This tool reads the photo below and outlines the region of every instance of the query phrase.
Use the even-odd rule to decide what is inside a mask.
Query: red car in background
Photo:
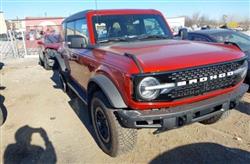
[[[62,40],[60,34],[52,33],[48,34],[45,34],[43,39],[39,41],[38,42],[40,50],[39,57],[39,64],[43,66],[46,70],[51,70],[51,69],[56,67],[56,65],[55,58],[58,53],[57,52],[57,51],[61,44]]]

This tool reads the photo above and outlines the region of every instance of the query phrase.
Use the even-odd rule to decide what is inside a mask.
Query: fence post
[[[24,58],[27,57],[27,53],[26,42],[25,43],[26,39],[24,33],[24,31],[22,31],[22,38],[24,50],[25,54],[24,53]]]
[[[15,48],[14,41],[12,34],[10,30],[8,30],[8,33],[10,37],[11,45],[12,50],[13,54],[13,57],[16,57],[17,53],[17,52]]]

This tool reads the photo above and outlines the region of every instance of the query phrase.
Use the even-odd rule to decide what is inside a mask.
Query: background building
[[[176,34],[178,33],[179,29],[185,27],[185,17],[173,17],[171,18],[166,18],[169,25],[173,33]]]
[[[7,32],[7,28],[6,23],[4,18],[4,14],[1,10],[0,13],[0,34],[6,34]]]
[[[25,27],[26,31],[36,30],[41,31],[45,31],[43,32],[50,31],[54,30],[59,32],[61,29],[61,24],[64,19],[63,17],[27,17],[24,19],[25,23]]]
[[[26,17],[25,19],[21,19],[15,18],[17,19],[8,20],[9,26],[10,29],[19,31],[19,30],[28,32],[33,31],[44,31],[44,32],[53,30],[58,31],[62,30],[61,29],[61,24],[64,18],[65,17]]]

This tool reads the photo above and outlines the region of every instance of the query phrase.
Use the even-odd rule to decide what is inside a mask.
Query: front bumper
[[[219,114],[221,114],[226,111],[233,108],[238,104],[240,99],[248,89],[248,85],[242,84],[236,89],[228,93],[208,99],[201,101],[189,104],[182,105],[180,106],[162,109],[156,110],[147,110],[143,111],[135,110],[120,110],[116,111],[120,122],[124,127],[131,128],[158,128],[158,131],[163,131],[179,127],[188,124],[205,120]]]

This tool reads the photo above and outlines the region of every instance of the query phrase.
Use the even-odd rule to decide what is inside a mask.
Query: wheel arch
[[[118,90],[114,84],[107,76],[103,75],[97,75],[95,76],[89,80],[88,87],[87,92],[88,90],[88,104],[89,104],[94,92],[100,90],[102,91],[107,98],[110,104],[113,108],[127,108],[127,106],[124,101],[121,95]]]
[[[67,66],[62,56],[62,54],[57,51],[55,52],[58,54],[55,55],[55,59],[59,67],[60,71],[65,72],[69,71],[68,70]]]

